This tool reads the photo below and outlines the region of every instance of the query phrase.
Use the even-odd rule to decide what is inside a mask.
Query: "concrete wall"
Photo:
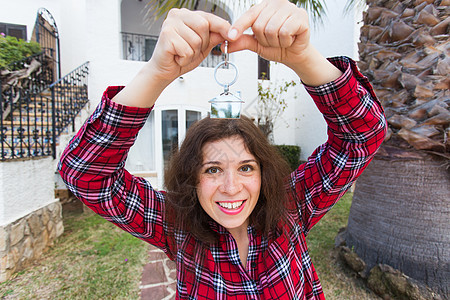
[[[53,159],[50,157],[38,159],[21,161],[1,162],[0,165],[0,226],[14,221],[24,216],[30,212],[36,210],[54,202],[54,176]]]

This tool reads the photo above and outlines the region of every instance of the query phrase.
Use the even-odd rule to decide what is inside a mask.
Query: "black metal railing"
[[[10,87],[8,91],[0,92],[0,116],[4,115],[4,107],[10,107],[10,113],[4,118],[0,118],[0,160],[7,160],[52,155],[55,159],[57,138],[70,123],[74,124],[75,117],[88,101],[87,80],[89,63],[86,62],[61,79],[38,92],[32,89]]]
[[[147,35],[130,33],[126,33],[122,32],[122,43],[123,49],[122,51],[123,55],[123,59],[127,60],[140,61],[148,61],[152,55],[157,42],[158,36]]]
[[[140,61],[148,61],[151,57],[155,48],[158,36],[139,34],[122,32],[122,47],[123,59],[127,60]],[[202,67],[208,67],[213,68],[219,63],[224,60],[224,57],[218,48],[215,48],[205,59],[200,65]]]
[[[55,119],[55,128],[54,132],[56,136],[60,135],[66,126],[72,123],[72,130],[75,130],[75,117],[83,108],[88,101],[88,84],[89,62],[86,62],[56,82],[50,85],[49,89],[52,99],[54,99],[54,105],[52,105],[53,112],[52,115]]]

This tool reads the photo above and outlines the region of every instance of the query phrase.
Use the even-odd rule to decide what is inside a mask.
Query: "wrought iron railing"
[[[75,130],[75,117],[83,108],[88,101],[88,84],[89,62],[86,62],[56,82],[50,85],[49,90],[51,93],[51,97],[54,101],[52,106],[55,129],[53,132],[58,136],[69,124],[72,124],[72,130]]]
[[[0,118],[0,160],[5,160],[52,155],[55,159],[57,138],[70,123],[74,123],[75,117],[88,101],[87,80],[89,63],[86,62],[58,81],[41,89],[34,89],[11,87],[6,91],[0,91],[0,116],[6,116]],[[10,112],[6,115],[3,110],[10,106]]]
[[[122,47],[123,59],[127,60],[140,61],[148,61],[152,55],[158,39],[158,36],[130,33],[122,32]],[[213,68],[219,63],[225,59],[222,54],[218,48],[215,48],[205,59],[200,65],[202,67],[208,67]]]

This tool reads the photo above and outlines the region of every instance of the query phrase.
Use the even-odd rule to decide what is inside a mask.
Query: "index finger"
[[[209,31],[212,32],[218,33],[225,39],[229,38],[228,37],[228,32],[230,28],[230,23],[226,20],[213,14],[201,11],[197,11],[208,21],[209,25]]]
[[[228,33],[227,37],[230,41],[234,41],[238,39],[238,38],[244,31],[253,26],[254,23],[263,9],[266,5],[266,2],[264,2],[253,6],[248,10],[233,24]]]

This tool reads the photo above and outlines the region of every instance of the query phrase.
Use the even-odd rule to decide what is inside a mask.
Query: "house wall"
[[[40,1],[29,0],[7,1],[1,1],[0,18],[1,22],[27,25],[28,40],[31,38],[38,10],[42,7],[47,9],[51,14],[55,20],[60,38],[61,56],[61,65],[62,75],[66,74],[87,60],[85,49],[89,46],[86,39],[86,26],[85,1],[69,0],[60,1],[50,0],[38,0]]]

